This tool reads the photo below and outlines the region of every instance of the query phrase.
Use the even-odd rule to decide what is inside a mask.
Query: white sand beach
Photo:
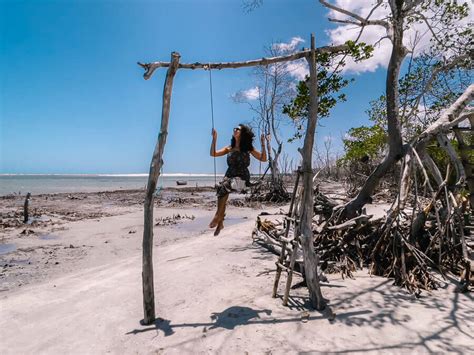
[[[230,354],[329,353],[469,353],[474,345],[473,295],[455,293],[452,281],[442,282],[443,288],[418,298],[395,286],[389,279],[369,276],[365,270],[358,272],[354,280],[343,280],[337,275],[328,275],[329,282],[323,284],[323,294],[329,301],[330,307],[323,312],[311,311],[307,299],[307,288],[292,289],[289,307],[283,307],[281,298],[271,298],[276,257],[261,247],[252,243],[251,235],[256,216],[260,211],[278,212],[280,207],[256,206],[252,208],[229,206],[225,229],[216,238],[206,226],[213,213],[213,196],[207,192],[190,193],[185,191],[168,193],[155,209],[155,220],[179,214],[185,218],[170,226],[155,226],[154,273],[157,320],[153,326],[142,326],[139,321],[143,318],[141,279],[141,251],[143,216],[139,193],[111,193],[108,200],[99,194],[53,195],[47,199],[56,199],[55,206],[62,206],[63,212],[76,206],[75,213],[82,216],[74,221],[66,221],[63,214],[55,214],[57,224],[42,221],[30,226],[31,234],[21,234],[25,226],[2,228],[2,243],[16,249],[1,255],[0,330],[0,354],[204,354],[211,353]],[[21,199],[1,201],[2,213],[21,206]],[[45,196],[33,198],[32,205],[42,205],[44,214],[50,213]],[[280,296],[286,279],[283,275],[279,291]]]

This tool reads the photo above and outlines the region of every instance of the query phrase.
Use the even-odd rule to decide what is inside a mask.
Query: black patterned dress
[[[231,183],[233,178],[237,177],[245,181],[246,186],[250,186],[250,173],[248,168],[250,165],[250,153],[237,150],[234,150],[227,154],[227,160],[228,168],[223,179],[219,184],[217,188],[217,196],[222,197],[226,195],[232,191]]]

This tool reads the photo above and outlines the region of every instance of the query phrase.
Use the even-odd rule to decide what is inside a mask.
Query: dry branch
[[[383,20],[369,20],[358,15],[352,12],[345,9],[339,7],[328,2],[323,0],[318,0],[322,5],[330,9],[350,17],[354,19],[354,21],[346,20],[341,20],[332,18],[328,19],[332,22],[337,22],[345,24],[351,24],[363,27],[363,26],[374,25],[383,26],[388,32],[390,29],[390,25],[387,21]],[[378,7],[382,4],[382,0],[378,0],[374,7],[371,11],[372,12]]]
[[[474,117],[474,109],[468,107],[465,113],[462,113],[474,98],[474,84],[471,84],[459,98],[447,109],[443,113],[440,118],[431,125],[423,132],[419,136],[414,144],[420,144],[434,138],[437,134],[449,131],[451,129],[456,126],[461,122]]]
[[[327,229],[332,231],[335,230],[342,230],[347,229],[352,227],[356,227],[360,228],[362,226],[366,225],[373,216],[374,215],[360,215],[341,224],[330,226],[327,227]]]
[[[311,50],[306,49],[301,51],[283,56],[266,58],[264,57],[260,59],[237,62],[204,63],[200,62],[190,63],[181,63],[178,65],[178,69],[203,69],[207,70],[212,69],[233,69],[238,68],[272,64],[281,62],[298,60],[304,58],[310,58]],[[170,66],[170,62],[158,62],[144,63],[138,62],[137,64],[145,70],[144,76],[145,80],[150,79],[156,69]],[[324,46],[316,49],[316,53],[343,53],[349,50],[349,46],[345,45],[340,45],[336,46]]]

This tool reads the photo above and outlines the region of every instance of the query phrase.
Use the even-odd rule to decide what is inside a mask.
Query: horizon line
[[[130,174],[122,173],[118,173],[114,174],[108,173],[51,173],[0,173],[0,176],[87,176],[110,177],[146,177],[150,175],[147,173],[128,173]],[[215,175],[212,173],[164,173],[159,176],[166,176],[170,177],[177,176],[195,176],[193,177],[200,176],[204,177],[211,176]],[[215,176],[223,176],[225,175],[220,173]]]

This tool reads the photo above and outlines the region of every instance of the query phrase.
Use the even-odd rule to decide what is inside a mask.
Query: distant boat
[[[183,185],[187,185],[187,181],[182,180],[178,180],[177,182],[176,180],[176,184],[179,186]]]

